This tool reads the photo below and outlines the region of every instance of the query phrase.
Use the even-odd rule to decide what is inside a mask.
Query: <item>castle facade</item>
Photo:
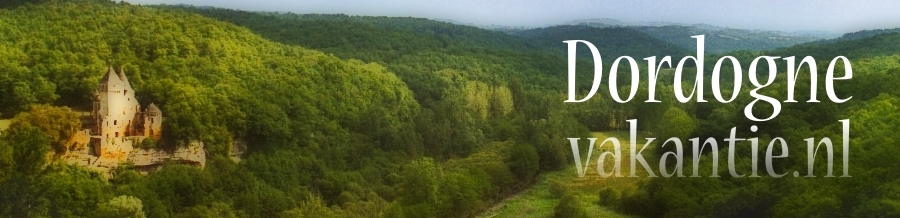
[[[131,150],[122,146],[126,144],[134,145],[136,143],[140,143],[146,138],[159,139],[161,135],[162,113],[157,106],[152,103],[143,111],[123,70],[116,72],[112,67],[108,67],[107,72],[102,78],[94,94],[94,99],[91,114],[90,143],[98,156],[105,157],[121,157]]]

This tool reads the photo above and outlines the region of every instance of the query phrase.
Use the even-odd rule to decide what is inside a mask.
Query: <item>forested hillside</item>
[[[611,61],[618,57],[626,55],[631,56],[637,59],[653,56],[673,56],[674,61],[689,53],[694,49],[689,50],[632,29],[619,27],[603,28],[599,28],[581,25],[577,26],[555,26],[543,28],[515,31],[513,33],[528,39],[536,44],[549,48],[555,49],[559,53],[565,54],[568,50],[568,46],[561,46],[560,42],[567,40],[572,40],[576,39],[589,41],[596,46],[602,56]],[[591,56],[589,50],[585,47],[580,47],[578,55],[587,60],[591,60]],[[694,40],[688,36],[687,39]]]
[[[676,45],[684,49],[693,50],[695,43],[690,37],[696,35],[706,35],[706,50],[710,53],[724,53],[743,50],[758,51],[780,48],[822,40],[823,34],[812,35],[787,33],[775,31],[736,29],[721,27],[705,24],[682,24],[662,22],[640,23],[626,23],[613,19],[588,19],[568,22],[567,25],[601,28],[627,28],[648,34],[656,38]]]
[[[0,133],[0,217],[471,217],[533,184],[539,173],[570,169],[573,158],[566,138],[589,137],[588,131],[627,130],[625,119],[638,119],[640,132],[654,138],[725,137],[734,126],[743,137],[759,137],[763,147],[775,137],[786,138],[792,154],[775,165],[777,172],[806,171],[805,138],[828,136],[836,143],[835,157],[842,157],[839,119],[851,119],[851,178],[780,178],[732,178],[720,160],[719,177],[651,179],[635,189],[600,192],[602,204],[622,212],[651,217],[718,217],[899,216],[900,168],[896,166],[900,96],[896,84],[900,83],[900,34],[896,33],[823,44],[810,44],[775,50],[723,53],[739,58],[745,73],[751,59],[759,55],[816,56],[819,82],[809,85],[805,67],[796,88],[798,103],[786,103],[777,119],[756,124],[743,116],[743,106],[754,100],[748,93],[751,86],[745,76],[740,96],[732,103],[673,103],[671,70],[664,70],[656,90],[662,104],[646,104],[646,82],[637,87],[639,94],[628,104],[615,103],[603,96],[580,104],[565,104],[565,39],[586,39],[599,47],[607,64],[618,56],[693,55],[694,35],[663,34],[686,42],[679,44],[631,29],[562,26],[526,31],[518,35],[424,19],[253,12],[190,6],[139,6],[100,0],[9,1],[0,7],[0,119],[12,119],[8,129]],[[142,104],[157,103],[165,116],[161,148],[174,148],[196,139],[207,144],[208,161],[204,169],[172,163],[145,176],[126,166],[115,171],[114,178],[66,164],[52,156],[68,151],[60,142],[75,130],[78,111],[88,109],[97,83],[107,66],[123,67]],[[846,55],[853,62],[854,79],[837,82],[838,94],[854,98],[843,105],[826,102],[822,80],[829,61],[836,55]],[[718,41],[708,33],[706,47],[732,45],[764,50],[788,44]],[[778,80],[760,92],[781,99],[785,96],[784,66],[779,65]],[[586,90],[591,81],[591,61],[579,61],[579,90]],[[237,162],[227,156],[235,143],[246,143],[249,151]],[[820,103],[805,103],[810,86],[818,86]],[[737,159],[742,173],[750,169],[750,158]],[[750,156],[749,146],[738,146],[738,157]],[[708,56],[705,68],[709,73],[717,57]],[[711,169],[707,152],[700,169]],[[824,171],[824,161],[816,161],[816,172]],[[758,125],[759,132],[747,131],[750,125]],[[732,87],[726,75],[722,87]],[[644,153],[648,159],[660,155]]]
[[[900,28],[894,28],[892,29],[885,29],[863,30],[844,34],[841,36],[833,39],[823,40],[813,42],[813,43],[824,44],[839,41],[862,39],[871,37],[888,33],[893,33],[900,32]]]
[[[701,28],[693,26],[653,26],[631,27],[634,29],[648,34],[687,49],[694,49],[696,42],[689,37],[695,35],[706,35],[706,51],[710,53],[724,53],[741,50],[748,50],[757,51],[775,49],[820,40],[818,38],[807,36],[794,36],[781,34],[769,31],[750,30],[746,30],[726,28]]]
[[[446,75],[449,69],[462,70],[469,78],[481,81],[504,81],[511,87],[521,87],[527,90],[544,90],[516,97],[516,111],[524,113],[529,117],[547,117],[548,111],[545,107],[563,108],[579,122],[593,131],[617,129],[625,123],[625,117],[635,114],[639,116],[658,117],[657,113],[643,112],[664,110],[667,105],[630,110],[635,105],[610,104],[608,99],[601,98],[586,104],[558,104],[564,97],[561,91],[565,91],[566,53],[561,32],[567,32],[569,28],[552,28],[527,31],[532,38],[465,26],[418,18],[376,17],[357,16],[251,12],[237,10],[179,5],[175,6],[153,6],[171,10],[191,12],[241,25],[271,40],[310,47],[333,53],[340,57],[375,61],[383,64],[405,81],[427,112],[441,96],[440,90],[444,83],[433,81],[433,75]],[[592,28],[607,37],[592,36],[587,39],[599,47],[605,63],[604,70],[609,70],[611,61],[620,55],[643,57],[648,54],[663,55],[667,52],[674,52],[673,56],[683,55],[686,51],[634,31],[620,33]],[[593,79],[591,57],[580,56],[577,63],[579,88],[585,90],[589,88]],[[539,107],[533,102],[551,102]],[[625,71],[630,68],[623,64],[619,70]],[[582,51],[588,51],[581,45]]]
[[[185,11],[236,24],[245,27],[262,36],[273,41],[297,45],[333,53],[341,57],[358,59],[366,61],[395,62],[402,56],[409,56],[429,52],[434,52],[446,55],[460,55],[488,53],[501,54],[509,54],[510,50],[521,51],[534,51],[537,47],[521,39],[498,32],[488,31],[474,27],[459,25],[419,18],[352,16],[337,14],[303,14],[264,12],[251,12],[238,10],[184,5],[168,6],[151,6],[174,11]]]
[[[657,138],[727,137],[730,129],[736,127],[743,137],[760,137],[760,145],[766,145],[774,137],[785,137],[792,152],[789,159],[775,165],[777,172],[806,171],[805,138],[829,136],[834,142],[841,142],[839,119],[851,119],[851,178],[822,178],[822,173],[816,178],[732,178],[721,161],[718,174],[722,177],[653,179],[634,190],[618,190],[622,197],[616,197],[610,207],[623,212],[651,217],[719,216],[730,217],[783,216],[789,217],[826,216],[894,216],[900,211],[893,202],[897,180],[889,177],[899,169],[885,162],[900,156],[892,147],[896,142],[896,112],[899,93],[892,86],[900,81],[900,60],[894,47],[900,43],[892,33],[820,45],[801,45],[783,49],[760,51],[800,43],[805,40],[770,38],[768,33],[747,34],[726,31],[707,34],[707,51],[712,53],[743,49],[756,50],[720,54],[738,57],[746,71],[752,58],[762,55],[793,56],[812,56],[817,59],[819,99],[825,98],[821,81],[828,64],[834,56],[843,55],[852,59],[855,79],[837,84],[838,93],[855,97],[845,104],[826,103],[786,103],[778,119],[762,123],[751,122],[743,116],[743,106],[753,100],[748,93],[750,85],[745,74],[741,96],[735,102],[727,104],[713,103],[674,104],[671,92],[659,90],[672,90],[671,75],[666,74],[657,88],[662,104],[614,104],[603,98],[595,98],[586,103],[566,106],[571,113],[592,130],[622,129],[624,118],[640,120],[639,129]],[[315,30],[334,33],[341,42],[352,44],[350,31],[339,26],[370,27],[371,36],[396,34],[400,32],[427,37],[435,37],[434,26],[450,25],[423,20],[412,27],[397,28],[377,21],[397,21],[405,19],[314,15],[264,14],[222,10],[191,10],[192,11],[245,26],[265,36],[267,32],[262,22],[241,23],[242,19],[231,17],[236,13],[245,15],[244,19],[268,19],[281,25],[295,25],[302,28],[329,27]],[[430,99],[420,95],[427,85],[419,86],[413,69],[436,69],[441,64],[420,64],[435,62],[416,59],[392,59],[387,56],[368,56],[394,70],[412,88],[422,106],[429,109]],[[443,43],[447,47],[433,46],[445,52],[428,55],[447,57],[447,53],[476,50],[480,47],[488,47],[499,57],[520,57],[502,53],[508,44],[482,44],[486,39],[467,43]],[[528,72],[547,73],[565,69],[557,62],[513,62],[526,66],[508,65],[497,69],[524,69]],[[679,37],[681,47],[694,48],[695,41],[688,36],[704,33],[689,30],[665,31],[662,27],[658,36]],[[762,92],[782,100],[785,95],[784,64],[779,60],[779,73],[775,83]],[[523,83],[558,88],[559,81],[538,82],[531,73],[517,74],[513,71],[509,80],[530,81]],[[626,45],[609,51],[639,57],[658,53],[660,47],[632,50]],[[750,150],[746,145],[737,148],[739,170],[746,171],[750,168]],[[796,89],[798,99],[807,99],[810,85],[804,69]],[[550,52],[561,53],[552,43],[542,39],[530,41],[536,46],[518,46],[530,51],[549,47]],[[304,44],[290,41],[309,37],[305,31],[270,38],[288,43]],[[353,53],[343,53],[339,46],[321,46],[341,56],[353,58],[367,58]],[[780,42],[745,40],[737,43],[734,34],[744,37],[761,37]],[[561,31],[603,31],[589,28],[556,27]],[[707,77],[718,55],[711,55],[706,62]],[[484,56],[472,51],[464,55],[490,61],[492,56]],[[369,45],[403,44],[397,41],[384,40],[379,43],[363,43]],[[824,161],[816,161],[816,173],[825,171]],[[699,169],[710,169],[708,153]],[[756,124],[760,131],[751,134],[747,129]],[[630,31],[622,31],[614,34],[641,36]],[[843,151],[836,147],[834,157],[841,157]],[[729,79],[730,70],[726,67],[724,80]],[[597,37],[596,41],[605,41],[611,37]],[[642,84],[638,93],[645,93],[646,87]],[[648,41],[626,41],[631,45]],[[473,39],[459,36],[458,40],[468,41]],[[642,102],[641,95],[631,102]],[[664,50],[677,56],[676,50]],[[838,163],[834,167],[838,172],[842,164]],[[331,23],[321,21],[329,16]],[[317,38],[310,41],[322,41],[326,38]],[[658,155],[668,150],[658,149]],[[516,39],[504,38],[507,43]],[[723,87],[732,87],[726,81]],[[296,31],[285,28],[282,32]],[[411,52],[410,57],[421,53]]]
[[[825,43],[815,43],[805,44],[783,49],[779,49],[768,52],[763,52],[773,55],[779,55],[783,56],[794,55],[807,55],[814,56],[818,59],[830,59],[834,57],[842,55],[851,58],[857,59],[898,54],[900,47],[900,32],[893,32],[887,31],[886,33],[873,35],[868,37],[862,37],[858,39],[842,39],[834,41],[825,41]]]
[[[333,21],[331,16],[315,17],[328,27],[316,27],[339,32],[281,27],[264,31],[246,28],[175,9],[144,7],[98,0],[75,0],[17,4],[0,10],[0,54],[4,59],[0,66],[0,115],[13,121],[0,138],[0,216],[21,217],[42,216],[113,217],[142,213],[149,217],[340,217],[353,216],[466,217],[529,185],[540,171],[561,169],[570,159],[559,138],[586,135],[588,131],[561,105],[563,77],[554,76],[565,70],[564,56],[542,52],[501,33],[447,24],[441,27],[423,27],[421,19],[390,20],[378,27],[378,17],[366,22]],[[74,131],[72,127],[55,128],[74,119],[68,108],[87,109],[100,77],[108,65],[123,68],[143,105],[154,101],[164,113],[163,139],[157,146],[172,148],[194,139],[206,142],[209,157],[205,169],[173,164],[143,176],[126,167],[116,170],[114,179],[106,180],[99,174],[43,156],[55,141]],[[249,152],[237,163],[226,157],[234,141],[246,142]],[[275,30],[288,31],[278,43],[266,39]],[[400,27],[402,31],[383,31],[383,26]],[[286,41],[316,35],[308,41]]]
[[[691,118],[687,123],[695,127],[684,138],[700,137],[701,142],[708,137],[727,138],[730,129],[737,127],[738,137],[744,138],[759,137],[758,157],[763,157],[763,150],[775,136],[784,138],[790,151],[789,158],[774,162],[775,172],[788,172],[784,178],[771,178],[759,164],[761,178],[748,178],[751,150],[747,143],[738,143],[736,150],[738,171],[745,175],[740,179],[732,176],[724,163],[725,151],[720,143],[718,177],[710,177],[712,165],[710,159],[714,152],[705,151],[700,163],[701,178],[654,178],[636,190],[624,190],[620,201],[612,206],[624,212],[650,217],[691,217],[698,216],[721,217],[891,217],[900,215],[900,208],[896,203],[900,181],[894,175],[900,172],[900,166],[890,163],[900,156],[896,147],[898,140],[900,93],[895,87],[900,81],[900,40],[896,32],[853,40],[796,46],[772,51],[729,53],[740,59],[746,76],[747,66],[753,57],[762,55],[806,57],[816,57],[818,98],[822,103],[808,103],[810,86],[808,66],[803,66],[794,92],[799,103],[782,103],[783,108],[777,118],[766,122],[752,122],[743,115],[743,107],[753,100],[748,94],[748,88],[744,88],[735,102],[724,104],[714,102],[681,106]],[[840,104],[830,102],[823,92],[825,86],[821,82],[830,61],[837,55],[847,56],[852,63],[853,79],[836,83],[836,92],[843,96],[853,96],[850,101]],[[827,167],[825,157],[821,153],[815,158],[815,178],[806,177],[807,163],[806,138],[829,137],[834,143],[834,177],[824,177]],[[765,95],[784,100],[787,90],[784,60],[779,60],[777,77],[772,84],[760,91]],[[849,119],[850,151],[844,151],[841,147],[841,119]],[[841,177],[843,164],[839,160],[845,152],[849,152],[849,177]],[[693,165],[685,159],[685,174],[690,175]],[[772,112],[769,106],[753,112],[763,114]],[[752,124],[758,126],[759,132],[746,131]],[[844,75],[839,63],[835,75]],[[796,171],[801,173],[799,178],[789,173]],[[655,133],[662,139],[667,138],[664,133]],[[729,90],[732,84],[726,84],[724,89]],[[658,155],[671,149],[657,151]],[[666,165],[673,168],[674,161]]]

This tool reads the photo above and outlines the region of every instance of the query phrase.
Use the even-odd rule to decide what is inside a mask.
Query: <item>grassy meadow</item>
[[[610,137],[616,137],[620,141],[622,152],[621,174],[627,176],[630,172],[630,144],[628,131],[620,132],[593,132],[593,136],[598,138],[592,156],[592,160],[583,177],[579,178],[574,165],[561,170],[542,174],[537,180],[536,184],[520,193],[502,201],[478,217],[554,217],[554,209],[560,201],[561,194],[566,192],[574,194],[579,198],[582,206],[590,217],[632,217],[616,211],[612,208],[597,205],[600,199],[598,192],[602,189],[608,187],[617,190],[621,193],[635,191],[638,187],[638,183],[648,180],[647,173],[640,167],[636,168],[640,177],[635,178],[625,177],[615,177],[603,178],[596,172],[596,162],[601,152],[613,150],[606,146],[599,150],[599,143]],[[651,145],[642,153],[650,166],[655,169],[658,165],[658,159],[653,151],[654,145]],[[637,143],[639,148],[646,141],[639,132]],[[612,160],[606,160],[607,171],[611,169]],[[584,147],[588,146],[583,138],[581,146]],[[582,158],[587,155],[582,152]]]

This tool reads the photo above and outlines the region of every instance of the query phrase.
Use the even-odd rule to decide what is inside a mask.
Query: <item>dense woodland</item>
[[[308,49],[301,43],[277,43],[263,38],[245,28],[186,12],[101,1],[50,1],[37,4],[25,3],[0,10],[1,52],[5,60],[0,66],[0,114],[14,121],[0,141],[1,216],[116,217],[124,213],[142,213],[149,217],[288,217],[361,216],[457,217],[473,215],[496,201],[528,186],[539,171],[561,169],[567,162],[566,150],[556,148],[564,143],[553,139],[587,134],[587,130],[557,102],[563,79],[548,76],[564,67],[561,56],[519,49],[503,40],[483,42],[478,39],[504,35],[456,25],[438,26],[465,36],[437,40],[408,32],[361,32],[365,34],[390,34],[402,36],[366,47],[337,43],[332,51],[347,58]],[[116,172],[113,180],[104,180],[101,175],[42,156],[47,151],[68,149],[52,143],[78,128],[63,125],[78,118],[69,114],[87,108],[105,66],[123,67],[142,103],[155,102],[165,112],[163,139],[155,146],[168,149],[192,140],[204,140],[210,156],[204,169],[174,164],[145,177],[125,167]],[[236,139],[248,143],[248,153],[238,164],[226,157]],[[323,28],[356,29],[350,23],[322,20]],[[426,20],[398,19],[414,26]],[[46,121],[47,126],[33,126]]]
[[[555,49],[562,54],[566,54],[568,47],[559,45],[561,41],[576,39],[589,41],[597,48],[601,56],[608,60],[612,60],[623,55],[628,55],[636,58],[640,58],[654,56],[673,56],[673,59],[678,60],[683,56],[689,54],[690,50],[683,48],[654,37],[629,28],[616,27],[606,28],[598,28],[586,26],[551,26],[553,27],[540,28],[518,31],[514,33],[542,46]],[[591,60],[591,54],[588,49],[583,47],[577,50],[579,57],[585,60]]]
[[[792,35],[776,32],[756,30],[748,30],[713,27],[708,27],[701,25],[687,26],[670,25],[666,26],[654,26],[632,27],[634,29],[674,44],[686,49],[693,49],[696,43],[688,36],[705,34],[707,40],[706,44],[708,53],[723,53],[744,50],[752,50],[757,51],[768,50],[786,47],[797,44],[811,42],[820,39],[814,36],[796,35]]]
[[[499,200],[530,186],[539,173],[571,168],[571,153],[566,137],[587,137],[589,131],[623,130],[627,119],[639,119],[641,131],[657,137],[725,137],[732,126],[743,130],[757,124],[761,131],[744,137],[759,136],[765,145],[773,136],[787,138],[792,154],[777,169],[805,172],[805,138],[827,136],[840,142],[839,119],[851,119],[851,178],[730,178],[725,167],[719,166],[721,177],[653,179],[634,190],[600,192],[608,206],[632,215],[680,217],[689,216],[899,216],[900,169],[892,162],[900,153],[893,145],[897,142],[900,70],[900,33],[822,44],[812,44],[771,51],[744,51],[725,54],[737,57],[746,69],[751,58],[761,55],[816,56],[820,75],[835,55],[851,57],[855,78],[838,84],[838,91],[854,96],[848,103],[788,103],[776,120],[753,124],[742,115],[743,106],[752,100],[745,92],[733,103],[673,103],[670,78],[656,89],[663,103],[645,104],[640,94],[629,104],[619,104],[601,96],[581,104],[565,104],[565,50],[553,31],[526,37],[424,19],[264,13],[183,6],[139,6],[100,0],[37,1],[15,1],[0,10],[0,90],[0,117],[13,119],[10,127],[0,137],[0,217],[467,217],[476,215]],[[171,148],[199,139],[208,145],[209,161],[204,169],[174,164],[145,176],[125,167],[108,180],[98,173],[61,163],[46,153],[63,153],[70,149],[60,142],[77,129],[77,111],[87,109],[94,88],[107,65],[123,67],[142,103],[156,102],[165,113],[163,139],[153,146]],[[691,55],[688,51],[635,31],[590,39],[596,45],[633,43],[635,50],[608,48],[616,55]],[[248,143],[248,152],[239,163],[226,157],[235,140]],[[590,84],[590,62],[579,61],[579,87],[585,91]],[[771,96],[784,96],[784,78],[762,91]],[[797,99],[808,98],[809,83],[799,82]],[[707,73],[717,57],[707,57]],[[749,155],[749,148],[738,147],[741,155]],[[749,158],[738,164],[749,168]],[[612,59],[604,56],[606,70]],[[637,36],[644,40],[622,40]]]
[[[646,25],[622,23],[616,20],[602,19],[596,20],[584,20],[568,22],[567,25],[605,29],[613,27],[628,29],[641,32],[684,49],[692,50],[695,46],[695,42],[689,37],[695,35],[705,35],[707,40],[706,50],[711,53],[724,53],[745,50],[760,51],[787,47],[798,44],[825,41],[821,38],[830,38],[832,34],[813,33],[807,34],[800,32],[790,33],[774,31],[736,29],[705,24],[694,24],[650,23]],[[858,39],[884,32],[878,31],[861,31],[856,33],[848,34],[840,38],[845,38],[849,35],[854,35]],[[521,32],[521,30],[510,30],[510,32]],[[524,30],[528,32],[533,30]]]

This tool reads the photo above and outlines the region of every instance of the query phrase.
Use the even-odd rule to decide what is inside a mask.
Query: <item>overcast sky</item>
[[[130,3],[145,4],[189,4],[199,6],[211,6],[252,11],[288,11],[296,13],[338,13],[354,15],[418,17],[453,20],[464,23],[484,25],[525,26],[533,27],[553,25],[580,19],[611,18],[626,22],[670,22],[691,24],[702,23],[731,28],[790,31],[821,30],[842,33],[868,29],[900,27],[900,1],[890,0],[793,0],[781,1],[767,0],[745,1],[723,0],[623,0],[619,1],[603,0],[556,0],[546,1],[524,0],[448,0],[442,1],[420,0],[305,0],[294,1],[260,0],[125,0]]]

